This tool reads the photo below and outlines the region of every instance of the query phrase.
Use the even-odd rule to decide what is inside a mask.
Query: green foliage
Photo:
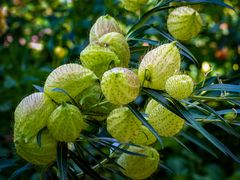
[[[135,145],[126,143],[122,144],[107,135],[105,124],[97,122],[89,122],[91,129],[87,131],[74,143],[59,143],[57,150],[57,160],[46,167],[38,167],[28,164],[15,155],[11,137],[13,126],[13,111],[22,98],[33,91],[33,84],[37,91],[42,91],[43,83],[51,70],[64,63],[78,61],[79,55],[88,42],[89,30],[99,16],[108,13],[121,22],[129,43],[132,56],[131,57],[130,68],[136,68],[139,64],[139,60],[146,52],[163,43],[177,41],[167,33],[165,24],[168,10],[177,6],[169,7],[168,2],[179,2],[175,0],[163,0],[157,3],[148,4],[141,10],[140,18],[133,13],[127,12],[120,6],[118,1],[105,0],[89,1],[85,0],[67,1],[34,1],[22,0],[18,1],[3,1],[1,6],[7,8],[7,15],[8,31],[0,37],[1,44],[0,49],[1,58],[0,71],[0,77],[2,84],[0,91],[2,95],[0,99],[1,124],[0,131],[0,178],[6,179],[11,176],[12,180],[18,177],[30,179],[29,172],[32,179],[43,177],[47,178],[58,178],[65,179],[67,175],[68,179],[84,178],[101,179],[105,177],[113,179],[126,179],[120,171],[121,167],[114,161],[122,153],[138,156],[143,155],[128,151],[126,147]],[[153,145],[165,156],[160,158],[162,162],[160,168],[152,177],[157,179],[161,175],[162,179],[240,179],[240,165],[234,162],[240,162],[238,155],[239,139],[240,88],[239,63],[240,19],[237,14],[240,8],[238,0],[231,1],[232,7],[219,0],[187,0],[191,5],[210,3],[206,5],[201,13],[205,23],[202,33],[187,43],[176,42],[183,57],[181,71],[189,71],[197,84],[194,94],[185,100],[177,101],[164,92],[143,88],[140,96],[134,102],[127,104],[129,108],[139,119],[155,136],[159,141]],[[165,107],[185,120],[187,127],[177,137],[171,138],[160,137],[153,127],[147,122],[145,114],[141,113],[144,103],[151,98],[155,99]],[[55,89],[55,91],[69,94],[62,89]],[[38,142],[41,146],[41,133],[39,133]],[[226,8],[214,6],[217,4]],[[233,6],[236,12],[232,11]]]

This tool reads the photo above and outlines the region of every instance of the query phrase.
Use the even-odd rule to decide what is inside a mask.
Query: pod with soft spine
[[[132,102],[138,96],[140,89],[140,82],[136,74],[130,70],[126,68],[123,68],[117,67],[110,70],[106,71],[103,75],[101,82],[101,86],[102,92],[108,101],[114,104],[119,105],[123,105]]]
[[[92,27],[90,31],[89,37],[90,43],[92,43],[97,42],[99,38],[105,34],[109,33],[110,32],[115,32],[122,33],[122,31],[118,23],[114,18],[109,15],[104,15],[106,16],[100,16],[96,21]]]
[[[106,122],[107,122],[107,130],[110,135],[116,139],[121,142],[130,142],[130,141],[138,132],[140,128],[141,124],[141,123],[129,109],[130,108],[124,107],[119,107],[121,108],[114,109],[109,115]]]
[[[30,95],[24,98],[18,105],[15,110],[14,115],[15,124],[14,125],[14,139],[17,140],[17,139],[21,141],[27,142],[34,136],[43,128],[47,125],[47,121],[50,115],[54,110],[57,106],[47,95],[41,92],[37,92]]]
[[[122,168],[121,170],[123,174],[130,178],[135,179],[144,179],[149,177],[157,170],[159,163],[159,154],[156,149],[146,146],[138,147],[132,146],[128,148],[128,151],[132,152],[137,153],[144,156],[139,156],[125,153],[121,155],[117,161],[117,162]]]
[[[44,87],[44,92],[49,95],[52,99],[58,103],[67,102],[67,101],[71,101],[72,97],[74,100],[81,92],[87,88],[96,84],[98,79],[94,73],[90,70],[78,64],[70,63],[72,64],[67,64],[60,66],[51,72],[47,78]]]
[[[166,81],[168,78],[176,73],[180,70],[180,65],[181,59],[179,51],[176,46],[176,41],[171,43],[164,44],[148,52],[143,58],[139,66],[138,72],[138,76],[143,86],[146,87],[158,90],[164,90]]]

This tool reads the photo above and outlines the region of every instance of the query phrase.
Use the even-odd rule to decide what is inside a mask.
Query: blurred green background
[[[95,21],[100,15],[109,14],[117,19],[120,23],[125,31],[131,27],[131,25],[137,21],[138,16],[123,9],[117,0],[57,0],[53,1],[39,0],[34,1],[28,0],[2,0],[0,4],[1,11],[0,18],[0,85],[0,111],[1,115],[0,128],[0,162],[11,159],[13,163],[20,158],[15,155],[12,139],[13,128],[13,114],[16,106],[22,98],[35,91],[33,85],[43,86],[45,80],[50,71],[61,64],[78,61],[80,52],[88,43],[88,34],[91,27]],[[211,71],[208,75],[214,75],[226,77],[232,77],[239,74],[240,70],[240,17],[232,10],[211,5],[206,5],[200,13],[205,23],[202,33],[196,38],[185,44],[199,60],[200,64],[199,68],[191,64],[187,61],[183,64],[184,69],[188,70],[197,83],[203,79],[205,74]],[[191,179],[202,180],[228,179],[235,180],[240,179],[240,166],[236,164],[230,159],[224,157],[220,160],[214,158],[196,148],[192,147],[192,153],[190,153],[178,145],[171,143],[163,152],[164,156],[162,158],[167,165],[175,171],[175,175],[169,174],[166,170],[162,169],[155,174],[153,179]],[[149,21],[163,29],[166,29],[166,21],[168,10],[154,15]],[[226,136],[217,130],[217,134],[232,150],[240,149],[239,140],[231,139],[231,136]],[[12,167],[7,169],[0,165],[0,179],[7,179],[12,172],[25,162],[21,159]],[[39,179],[39,168],[28,173],[28,176],[22,176],[22,179]],[[239,12],[240,8],[240,0],[224,1],[230,4]],[[145,11],[151,6],[145,6]],[[193,145],[186,143],[190,148]],[[210,128],[211,132],[216,130]],[[220,107],[220,103],[215,105]]]

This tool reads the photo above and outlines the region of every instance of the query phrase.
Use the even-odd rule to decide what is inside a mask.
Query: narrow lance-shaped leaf
[[[9,180],[14,180],[15,179],[20,175],[26,171],[32,168],[32,164],[30,163],[27,164],[13,172],[10,177]]]
[[[199,147],[215,157],[218,158],[214,151],[207,145],[205,143],[204,144],[202,140],[200,140],[195,136],[191,134],[187,134],[186,132],[179,132],[181,133],[179,134],[185,138]]]
[[[223,84],[222,84],[215,84],[211,85],[204,87],[198,90],[201,91],[221,91],[236,92],[240,92],[240,85]]]
[[[143,125],[147,127],[157,139],[161,145],[163,149],[163,143],[161,138],[155,129],[151,126],[140,112],[136,109],[132,103],[131,103],[127,105],[128,107],[132,112],[143,124]]]
[[[235,155],[222,143],[216,138],[209,133],[196,121],[195,120],[185,107],[180,103],[176,100],[172,99],[177,108],[182,114],[187,121],[197,130],[207,139],[216,147],[222,152],[226,155],[228,155],[237,162],[240,163],[240,158]]]
[[[64,142],[58,142],[57,147],[57,164],[60,176],[60,180],[66,180],[67,178],[67,168],[68,170],[67,161],[67,155],[68,151],[67,144]]]

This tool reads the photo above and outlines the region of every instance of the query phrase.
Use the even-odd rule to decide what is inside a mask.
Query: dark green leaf
[[[67,158],[68,148],[66,143],[64,142],[58,142],[57,147],[57,164],[60,175],[60,179],[62,180],[66,180],[67,178],[67,171],[68,167],[67,162]]]
[[[190,149],[182,142],[177,138],[176,137],[172,137],[172,139],[173,139],[179,144],[183,147],[188,151],[192,153]]]
[[[97,146],[90,142],[90,145],[95,149],[102,155],[105,157],[103,158],[105,158],[110,162],[115,165],[123,169],[122,167],[111,158],[106,154],[99,148]]]
[[[61,88],[53,88],[52,91],[59,92],[64,94],[70,98],[73,104],[77,106],[78,108],[79,106],[79,105],[75,100],[68,92]]]
[[[17,165],[16,164],[16,160],[10,159],[0,159],[0,171],[1,173],[2,169],[7,168],[13,166]]]
[[[14,180],[15,179],[20,175],[26,171],[32,168],[32,164],[29,163],[27,164],[13,172],[10,177],[9,180]]]
[[[185,2],[194,3],[206,3],[218,5],[224,7],[226,7],[235,11],[235,9],[231,6],[225,3],[221,0],[184,0]],[[182,0],[174,0],[171,2],[182,2]]]
[[[161,145],[163,149],[163,144],[162,139],[157,132],[147,121],[141,113],[136,109],[132,103],[131,103],[127,105],[128,107],[137,118],[141,121],[144,126],[146,126],[157,139]]]
[[[236,92],[240,92],[240,85],[223,84],[222,84],[212,84],[214,85],[210,85],[203,88],[199,89],[199,91],[223,91]]]
[[[44,88],[40,86],[36,85],[33,85],[33,86],[36,90],[40,92],[44,92]]]
[[[216,147],[222,152],[226,155],[228,155],[237,162],[240,163],[240,158],[235,155],[222,143],[216,138],[209,133],[197,122],[183,105],[176,100],[172,99],[172,100],[176,106],[176,107],[188,122],[197,130],[207,139]]]
[[[103,178],[97,173],[93,170],[91,166],[90,166],[88,161],[84,159],[79,156],[78,156],[71,151],[69,149],[69,155],[71,158],[76,164],[77,165],[82,169],[82,171],[94,179],[98,180],[102,180]]]
[[[169,167],[166,165],[161,163],[159,166],[164,169],[171,174],[173,175],[177,174],[173,171],[175,170],[173,170]]]
[[[191,134],[187,134],[187,133],[182,131],[180,134],[182,136],[199,147],[212,155],[217,158],[218,158],[216,154],[214,152],[207,144],[203,143],[203,141],[199,139],[195,136]]]

